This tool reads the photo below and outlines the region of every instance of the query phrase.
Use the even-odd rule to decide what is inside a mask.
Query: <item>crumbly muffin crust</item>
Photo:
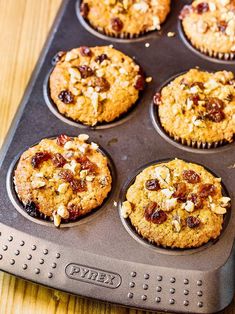
[[[74,49],[66,53],[62,52],[58,54],[57,62],[50,76],[49,82],[50,94],[60,113],[76,121],[79,121],[87,125],[93,126],[99,123],[112,121],[128,110],[137,101],[140,90],[144,89],[145,80],[140,68],[132,59],[121,52],[108,46],[88,48],[90,47],[82,47]]]
[[[186,35],[195,47],[203,52],[208,53],[213,56],[224,57],[225,53],[227,58],[230,56],[234,58],[235,52],[235,0],[196,0],[190,5],[185,6],[181,12],[180,17],[182,21],[183,28]]]
[[[61,221],[72,221],[88,213],[92,210],[101,205],[111,189],[111,184],[112,180],[108,166],[107,159],[98,149],[97,144],[93,143],[89,144],[85,142],[89,137],[83,133],[76,138],[71,138],[65,135],[61,135],[56,139],[44,139],[38,144],[30,148],[22,154],[16,169],[14,178],[15,188],[19,198],[24,205],[27,213],[33,217],[38,217],[51,218],[58,227]]]
[[[223,141],[232,142],[235,131],[235,81],[233,72],[222,71],[211,73],[194,69],[192,69],[184,74],[179,76],[154,96],[154,102],[158,107],[158,111],[161,124],[168,133],[177,140],[182,139],[191,142],[213,143]]]
[[[110,0],[103,0],[99,1],[95,0],[83,0],[80,9],[83,17],[86,18],[93,27],[98,30],[112,36],[118,35],[129,36],[138,35],[149,31],[160,30],[160,26],[164,21],[170,10],[170,0],[126,0],[122,1]]]
[[[129,217],[132,224],[142,236],[152,242],[165,247],[178,248],[187,248],[198,247],[212,239],[216,239],[221,232],[223,220],[223,214],[225,214],[231,198],[222,196],[220,178],[216,178],[201,166],[176,159],[169,162],[154,165],[144,169],[136,178],[134,183],[129,188],[126,195],[126,200],[122,205],[122,214],[124,218]]]

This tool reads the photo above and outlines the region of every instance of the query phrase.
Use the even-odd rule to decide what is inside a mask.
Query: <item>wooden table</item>
[[[62,0],[0,0],[0,43],[1,47],[0,58],[0,116],[1,120],[0,137],[0,146],[9,127],[17,107],[20,101],[35,64],[61,1]],[[105,313],[120,314],[135,313],[142,314],[147,312],[126,309],[112,305],[103,304],[99,302],[88,300],[73,296],[24,281],[13,276],[0,272],[0,314],[55,314],[74,313],[101,314]],[[235,314],[235,298],[234,301],[227,310],[223,311],[224,314]]]

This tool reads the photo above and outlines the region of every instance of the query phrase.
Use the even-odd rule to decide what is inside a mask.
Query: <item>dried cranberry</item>
[[[69,91],[68,90],[64,90],[60,92],[58,96],[58,97],[62,102],[66,104],[70,104],[74,102],[74,98],[73,94]]]
[[[94,87],[97,87],[100,93],[101,92],[105,92],[109,90],[110,89],[110,85],[108,81],[103,77],[95,77],[92,83],[93,88]]]
[[[81,206],[77,204],[70,204],[67,209],[68,209],[69,213],[69,220],[76,220],[80,215],[81,210]]]
[[[51,154],[50,153],[45,151],[46,152],[39,152],[34,155],[31,160],[31,163],[34,168],[38,168],[41,163],[50,159],[51,158]]]
[[[216,191],[216,187],[212,184],[208,184],[209,183],[205,184],[201,184],[199,187],[198,194],[201,198],[205,198],[209,196],[210,194],[211,196],[215,195]]]
[[[78,69],[80,73],[82,78],[86,78],[92,76],[94,73],[92,69],[88,66],[86,65],[81,65],[83,66],[79,66]]]
[[[225,33],[227,26],[228,25],[226,21],[220,21],[217,23],[218,29],[219,31]]]
[[[122,30],[124,25],[123,26],[123,22],[119,19],[121,18],[115,17],[117,18],[112,18],[110,22],[111,22],[111,28],[116,32],[120,32]]]
[[[32,217],[36,218],[40,216],[40,211],[39,213],[37,205],[33,202],[33,201],[29,201],[25,206],[25,209],[27,213],[28,214]]]
[[[167,214],[162,210],[157,210],[159,211],[155,211],[152,215],[151,218],[151,222],[155,224],[161,224],[167,220]]]
[[[104,60],[109,60],[108,56],[106,55],[108,54],[102,54],[100,55],[95,58],[95,62],[96,62],[101,64]]]
[[[54,65],[60,61],[65,54],[65,52],[64,51],[60,51],[53,57],[52,62],[53,66]]]
[[[184,170],[182,174],[184,180],[185,180],[189,183],[199,183],[201,179],[200,176],[201,175],[198,175],[195,171],[191,170]]]
[[[184,182],[180,182],[176,184],[174,184],[174,186],[176,189],[174,193],[173,192],[173,197],[177,198],[179,200],[177,201],[185,202],[186,200],[187,188],[185,183]]]
[[[82,3],[80,7],[80,11],[81,15],[83,18],[87,18],[89,11],[89,5],[87,3],[83,2]]]
[[[57,167],[63,167],[66,163],[67,162],[65,158],[59,153],[57,153],[53,155],[52,160],[53,164]]]
[[[69,183],[74,179],[74,177],[72,171],[68,169],[64,169],[60,171],[58,175],[59,175],[60,178]]]
[[[198,101],[200,101],[200,99],[199,95],[192,95],[188,98],[193,102],[194,105],[198,106]]]
[[[82,157],[77,158],[77,162],[81,164],[81,170],[87,170],[92,173],[96,173],[97,171],[97,165],[89,160],[87,157],[84,156]]]
[[[157,203],[153,202],[149,203],[147,207],[145,209],[144,216],[146,220],[150,222],[151,220],[152,215],[157,206]]]
[[[154,95],[153,100],[154,104],[156,105],[160,105],[161,103],[161,93],[158,92]]]
[[[134,87],[138,90],[143,90],[145,86],[145,80],[143,76],[142,75],[138,75],[136,79],[136,81]]]
[[[60,134],[57,138],[57,144],[60,146],[64,146],[65,143],[72,140],[71,139],[71,138],[66,135],[61,134],[61,136]]]
[[[209,11],[209,6],[207,2],[203,2],[199,3],[196,7],[195,10],[197,14],[202,14]]]
[[[92,52],[90,48],[86,46],[82,46],[81,48],[80,46],[80,52],[82,56],[87,57],[91,57],[92,56]]]
[[[86,182],[81,180],[75,179],[73,179],[69,182],[71,187],[74,192],[83,192],[87,190]]]
[[[145,183],[146,190],[147,189],[151,191],[156,191],[160,189],[160,185],[157,179],[150,179],[152,180],[147,180]]]
[[[222,110],[224,107],[224,102],[220,99],[216,97],[209,97],[206,101],[206,109],[208,112],[214,110]]]
[[[200,219],[196,217],[192,216],[188,216],[190,217],[187,217],[186,222],[187,222],[187,226],[190,228],[195,228],[199,226],[200,224]]]
[[[225,115],[223,111],[221,110],[213,110],[209,112],[204,116],[207,118],[207,119],[213,122],[217,122],[216,123],[220,122],[225,119]]]
[[[179,17],[180,20],[182,20],[192,12],[192,6],[190,5],[185,5],[181,11]]]
[[[201,197],[195,193],[191,193],[188,197],[187,199],[193,202],[195,206],[196,209],[201,209],[203,206],[203,201]]]

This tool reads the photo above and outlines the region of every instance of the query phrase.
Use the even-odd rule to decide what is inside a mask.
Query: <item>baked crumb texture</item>
[[[93,0],[84,0],[81,4],[80,11],[82,16],[90,23],[92,27],[101,32],[114,37],[128,37],[130,38],[138,36],[147,32],[161,29],[161,25],[165,20],[170,10],[170,0],[126,0],[122,1],[112,0],[103,0],[99,1]]]
[[[61,52],[57,54],[56,64],[50,76],[49,83],[50,96],[61,114],[75,121],[91,126],[101,123],[110,122],[127,112],[136,102],[139,96],[140,91],[144,89],[145,83],[145,78],[139,66],[132,59],[121,52],[112,48],[112,46],[95,47],[91,48],[83,46],[72,50],[68,52]]]
[[[211,73],[195,69],[192,69],[185,74],[179,76],[162,89],[160,93],[156,93],[154,97],[154,102],[158,109],[159,116],[161,125],[167,133],[177,141],[179,141],[190,146],[203,147],[214,147],[227,142],[232,142],[235,131],[235,81],[233,72],[222,71]]]
[[[122,205],[121,213],[124,218],[129,217],[131,223],[135,228],[138,233],[151,242],[161,246],[175,248],[189,248],[198,247],[212,239],[216,239],[221,234],[223,220],[223,216],[226,212],[226,208],[230,205],[230,198],[222,195],[221,188],[221,179],[215,177],[201,166],[176,159],[169,162],[151,166],[143,170],[136,178],[134,184],[129,187],[126,196],[126,200]]]
[[[98,149],[98,145],[94,143],[87,144],[88,137],[85,133],[76,137],[71,138],[65,135],[61,135],[55,139],[44,139],[38,144],[30,148],[22,154],[15,172],[14,180],[16,191],[25,208],[26,212],[32,217],[53,220],[55,225],[59,226],[61,222],[66,222],[73,221],[91,211],[101,205],[111,189],[111,184],[112,180],[108,166],[107,159]]]
[[[196,0],[190,5],[186,5],[181,12],[180,16],[185,34],[195,48],[208,55],[222,59],[234,59],[235,55],[235,0]]]

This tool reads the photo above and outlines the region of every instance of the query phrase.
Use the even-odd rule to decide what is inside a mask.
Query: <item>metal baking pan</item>
[[[162,311],[196,313],[210,313],[222,310],[230,303],[234,295],[235,278],[234,245],[235,216],[234,205],[234,144],[229,144],[213,149],[200,149],[192,148],[170,141],[160,128],[152,103],[152,95],[171,77],[196,66],[209,71],[224,70],[234,70],[235,62],[217,61],[195,52],[187,46],[177,17],[183,5],[191,1],[172,1],[171,12],[160,32],[153,32],[136,39],[128,40],[109,38],[94,31],[82,20],[77,9],[80,4],[75,0],[64,1],[62,5],[13,123],[1,151],[0,164],[0,268],[5,271],[32,281],[71,293],[132,307]],[[125,195],[125,189],[139,170],[146,164],[176,157],[201,164],[221,178],[226,192],[232,199],[233,207],[227,215],[222,234],[216,242],[211,242],[197,249],[177,250],[160,248],[144,242],[119,214],[120,203]],[[109,157],[114,181],[112,192],[104,204],[94,213],[74,223],[57,229],[50,223],[37,220],[32,221],[27,215],[23,215],[12,186],[12,173],[20,153],[43,138],[64,134],[75,136],[80,133],[87,133],[92,141],[97,142]],[[134,109],[115,122],[94,128],[85,127],[62,118],[51,103],[47,91],[48,75],[52,68],[53,56],[60,50],[66,50],[84,45],[91,46],[110,44],[137,60],[147,75],[152,77],[153,81],[148,85]],[[176,32],[175,37],[170,38],[166,35],[170,31]]]

